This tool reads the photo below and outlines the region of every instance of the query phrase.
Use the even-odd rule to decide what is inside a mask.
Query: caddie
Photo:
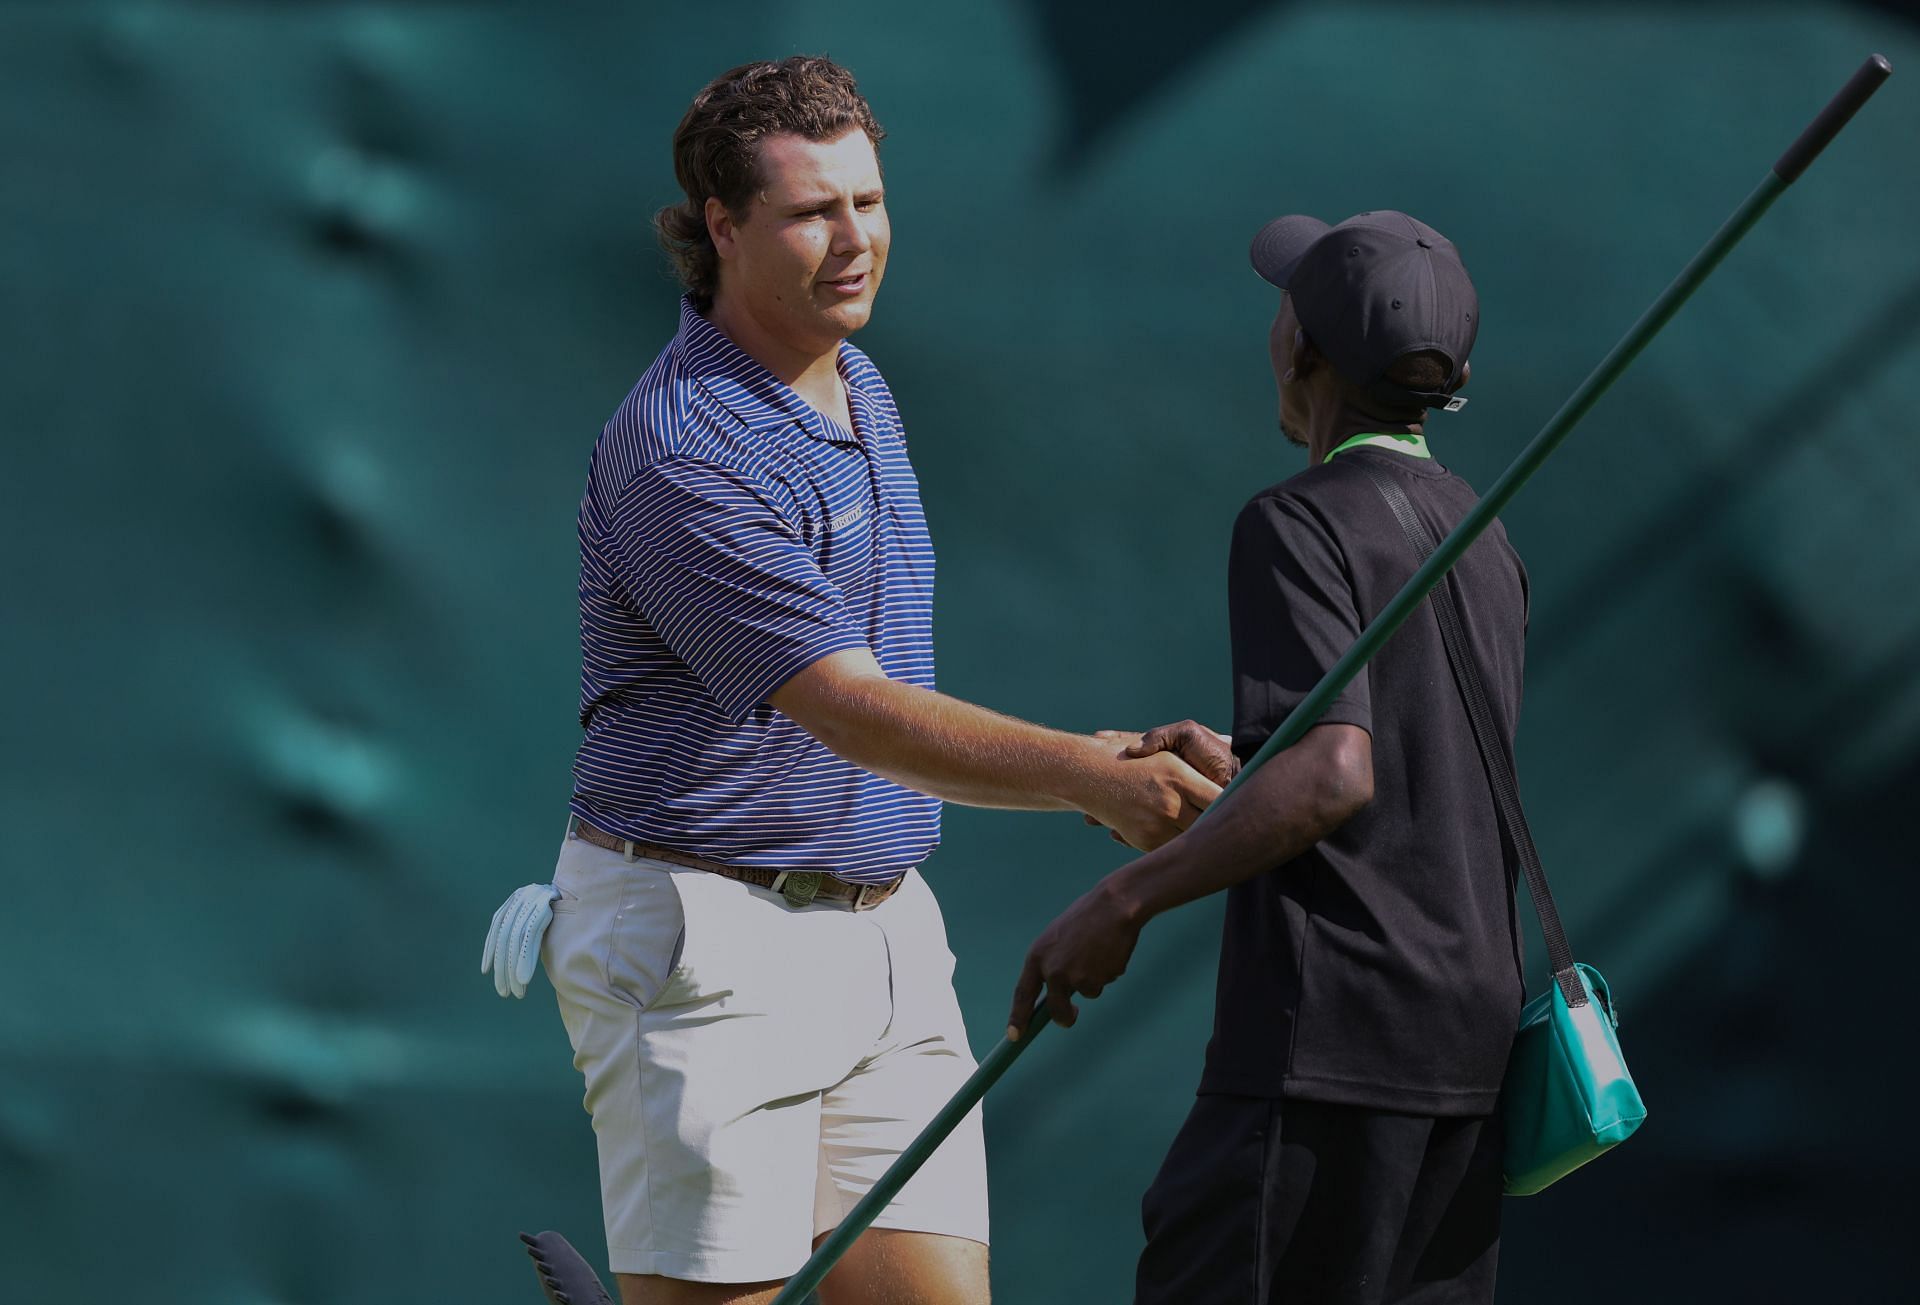
[[[1123,973],[1143,925],[1163,912],[1216,891],[1227,895],[1213,1029],[1195,1103],[1142,1204],[1146,1244],[1136,1275],[1136,1304],[1486,1305],[1494,1294],[1502,1188],[1501,1087],[1525,990],[1513,881],[1491,779],[1432,607],[1406,622],[1295,744],[1275,754],[1197,828],[1113,873],[1065,910],[1032,945],[1009,1013],[1017,1036],[1042,990],[1057,1022],[1072,1024],[1074,994],[1096,996]],[[1412,576],[1422,559],[1400,517],[1443,539],[1479,501],[1427,444],[1429,411],[1458,409],[1479,324],[1478,294],[1454,245],[1428,224],[1385,209],[1330,225],[1303,214],[1275,219],[1252,242],[1254,269],[1281,292],[1269,340],[1282,435],[1307,453],[1306,470],[1253,496],[1235,521],[1227,569],[1234,712],[1231,747],[1192,721],[1151,731],[1131,753],[1173,748],[1224,784],[1266,742]],[[1467,652],[1484,680],[1491,745],[1510,755],[1521,699],[1527,600],[1526,570],[1496,520],[1441,583],[1457,598]]]

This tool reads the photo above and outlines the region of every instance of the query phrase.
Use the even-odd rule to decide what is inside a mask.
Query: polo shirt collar
[[[1322,462],[1330,462],[1334,457],[1351,449],[1362,446],[1383,448],[1420,459],[1431,459],[1431,454],[1423,435],[1409,432],[1395,433],[1364,433],[1355,435],[1328,452]]]
[[[683,296],[675,349],[700,385],[752,430],[770,430],[793,422],[814,438],[828,442],[845,439],[838,427],[710,322]],[[843,340],[835,363],[850,392],[850,404],[869,396],[848,373],[848,345]]]

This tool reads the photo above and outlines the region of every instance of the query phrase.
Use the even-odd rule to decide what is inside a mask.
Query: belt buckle
[[[822,874],[818,872],[790,872],[785,876],[781,888],[783,895],[791,906],[798,908],[809,905],[818,893]]]

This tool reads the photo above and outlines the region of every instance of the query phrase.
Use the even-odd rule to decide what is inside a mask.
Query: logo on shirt
[[[856,504],[833,515],[828,522],[829,528],[833,530],[839,530],[863,519],[867,511],[866,504]]]

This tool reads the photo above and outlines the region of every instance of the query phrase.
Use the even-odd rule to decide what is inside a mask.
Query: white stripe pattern
[[[680,330],[624,401],[596,442],[579,518],[583,741],[574,766],[573,812],[610,833],[734,864],[822,870],[855,882],[885,882],[920,863],[938,843],[940,803],[843,762],[766,700],[797,671],[832,652],[867,646],[890,677],[932,688],[933,553],[897,409],[883,379],[861,350],[843,342],[838,359],[856,428],[846,432],[755,362],[682,300]]]

